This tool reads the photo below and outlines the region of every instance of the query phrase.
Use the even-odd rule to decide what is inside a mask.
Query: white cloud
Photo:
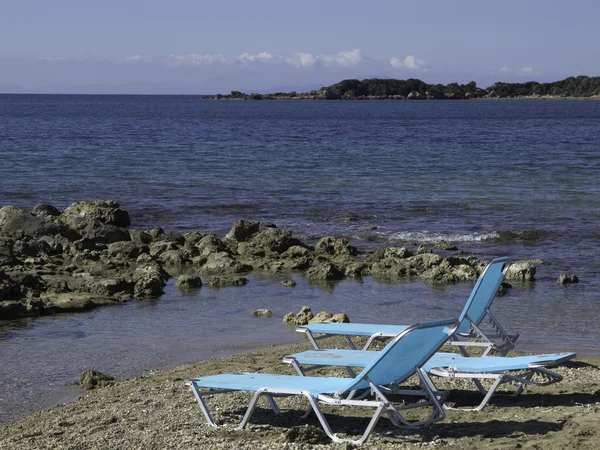
[[[533,73],[533,68],[531,67],[523,67],[519,69],[517,71],[519,75],[529,75]]]
[[[42,56],[36,58],[37,60],[48,61],[65,61],[69,59],[68,57],[58,56]]]
[[[362,57],[360,49],[354,49],[350,51],[341,51],[334,55],[320,55],[319,59],[323,61],[325,65],[331,67],[333,66],[350,67],[354,66],[360,63],[362,59]]]
[[[411,55],[402,60],[396,57],[392,57],[389,61],[389,64],[393,67],[399,69],[406,69],[419,70],[425,68],[426,62],[422,60],[418,59]]]
[[[533,67],[529,66],[525,66],[517,69],[512,69],[504,65],[499,69],[501,73],[508,74],[514,74],[520,76],[528,76],[534,74],[534,70]]]
[[[119,60],[120,62],[128,64],[152,63],[153,61],[152,59],[143,57],[139,54],[135,54],[135,55],[123,58]]]
[[[283,60],[286,63],[298,68],[305,67],[303,68],[312,67],[317,63],[317,57],[309,53],[301,52],[297,52],[292,55],[284,57]]]
[[[236,57],[237,60],[242,63],[266,62],[273,60],[275,56],[267,52],[263,52],[253,55],[248,53],[244,53]]]
[[[178,55],[172,54],[165,58],[166,65],[173,67],[190,66],[204,65],[218,63],[223,63],[227,62],[227,58],[221,54],[210,55],[206,54],[203,55],[199,54],[192,54]]]

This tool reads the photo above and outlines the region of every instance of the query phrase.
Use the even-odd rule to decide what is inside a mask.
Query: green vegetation
[[[225,99],[261,100],[290,99],[342,100],[397,99],[423,100],[428,99],[460,99],[483,98],[570,98],[574,97],[583,98],[600,98],[600,77],[577,76],[550,83],[541,83],[533,81],[522,83],[508,83],[498,82],[485,89],[477,87],[474,80],[467,84],[450,83],[446,85],[440,84],[428,84],[418,79],[410,78],[406,80],[388,79],[348,79],[327,87],[305,93],[290,92],[286,93],[281,92],[269,94],[246,94],[239,91],[233,91],[227,95],[218,94],[208,98]]]

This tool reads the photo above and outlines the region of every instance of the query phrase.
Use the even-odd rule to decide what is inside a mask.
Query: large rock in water
[[[258,246],[280,254],[284,252],[294,245],[301,243],[292,237],[292,232],[289,230],[281,230],[273,228],[267,228],[254,234],[250,242]]]
[[[260,223],[258,222],[253,222],[242,220],[237,220],[233,225],[229,232],[224,238],[229,239],[239,242],[245,242],[249,240],[255,234],[259,231]]]
[[[346,238],[342,238],[330,236],[326,236],[318,241],[315,247],[315,254],[333,257],[353,256],[357,254],[357,250],[356,247],[350,245],[348,240]]]
[[[80,238],[79,234],[75,231],[67,226],[56,222],[46,217],[39,217],[29,213],[20,208],[12,206],[5,206],[0,209],[0,234],[10,237],[19,238],[26,236],[36,237],[56,235],[61,235],[70,239],[75,240]]]
[[[136,268],[136,269],[133,275],[133,281],[135,282],[134,291],[134,295],[140,298],[157,297],[163,294],[163,290],[170,276],[157,262],[152,261]]]
[[[129,227],[131,223],[129,213],[121,208],[119,204],[113,201],[105,200],[97,200],[95,201],[83,201],[74,203],[63,211],[60,217],[62,221],[68,224],[75,229],[82,229],[87,228],[90,222],[99,222],[103,224],[119,227]]]
[[[538,261],[525,260],[527,261],[520,261],[514,262],[510,265],[506,274],[506,279],[518,280],[523,281],[530,281],[535,279],[536,267],[534,263]]]

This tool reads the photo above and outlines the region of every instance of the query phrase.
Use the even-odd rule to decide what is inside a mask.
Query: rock
[[[149,246],[137,242],[129,241],[121,241],[115,242],[109,244],[107,248],[108,254],[111,257],[116,257],[128,259],[137,259],[141,254],[150,252]]]
[[[458,279],[449,266],[434,266],[424,272],[420,274],[420,278],[425,282],[434,284],[439,283],[456,283]]]
[[[176,244],[177,246],[181,246],[185,244],[186,239],[183,233],[177,232],[166,232],[168,233],[163,233],[158,236],[155,240],[157,242],[170,242]]]
[[[368,260],[374,262],[384,260],[395,260],[395,261],[407,259],[413,256],[413,253],[405,247],[379,247],[373,254],[369,256]]]
[[[23,302],[15,300],[2,300],[4,286],[0,283],[0,320],[9,320],[24,317],[28,315],[28,311],[26,306]]]
[[[439,255],[433,253],[429,253],[421,253],[414,256],[407,258],[412,268],[419,272],[422,272],[434,266],[440,265],[442,262],[442,257]]]
[[[560,273],[559,277],[557,281],[560,284],[565,284],[578,283],[578,277],[574,274],[568,275],[565,273]]]
[[[512,285],[509,283],[503,281],[500,286],[497,293],[498,296],[502,296],[506,294],[507,290],[512,288]]]
[[[59,234],[72,240],[80,239],[80,235],[76,231],[65,225],[46,217],[39,217],[13,206],[5,206],[0,209],[0,234],[8,237],[21,238],[24,236],[38,237],[55,235]]]
[[[110,297],[122,293],[128,294],[129,298],[134,293],[135,283],[131,280],[127,280],[118,277],[112,278],[101,278],[91,277],[85,284],[87,291],[93,294],[97,294]]]
[[[76,229],[87,228],[89,223],[96,221],[106,225],[112,225],[118,227],[129,227],[131,223],[129,213],[121,208],[119,204],[113,201],[98,200],[96,201],[83,201],[74,203],[64,210],[60,217],[66,223]]]
[[[284,252],[294,245],[300,244],[300,242],[292,238],[292,232],[288,230],[281,230],[274,228],[267,228],[253,235],[250,242],[258,246],[280,254]]]
[[[176,288],[180,290],[185,292],[200,289],[203,284],[199,275],[196,274],[192,275],[180,275],[177,280],[176,284]]]
[[[284,258],[312,258],[314,252],[307,248],[302,246],[297,245],[293,245],[280,255]]]
[[[19,260],[13,255],[12,248],[15,242],[9,239],[0,237],[0,267],[5,266],[11,266],[19,264]]]
[[[192,261],[189,256],[184,250],[179,249],[177,250],[169,250],[161,253],[159,257],[163,263],[167,266],[174,267],[188,265],[192,263]]]
[[[314,445],[315,444],[322,444],[329,445],[331,441],[322,428],[310,425],[304,425],[300,426],[295,426],[284,432],[284,438],[286,442]]]
[[[259,309],[251,313],[252,316],[259,317],[263,317],[270,318],[273,314],[273,312],[267,309]]]
[[[179,248],[175,243],[171,242],[154,242],[150,244],[149,251],[150,255],[154,257],[158,257],[165,252],[170,251],[177,251]]]
[[[125,241],[130,241],[131,239],[128,229],[119,227],[112,225],[107,225],[99,223],[92,228],[82,230],[87,238],[94,242],[99,243],[108,244]]]
[[[209,235],[215,235],[212,233],[200,232],[194,231],[196,232],[191,232],[185,233],[183,234],[185,238],[186,244],[193,244],[193,245],[197,244],[200,240]]]
[[[310,307],[306,306],[303,306],[298,314],[294,314],[296,313],[291,312],[285,315],[282,321],[287,324],[299,326],[308,324],[310,320],[314,317]]]
[[[405,277],[417,275],[417,272],[412,267],[410,262],[406,259],[386,258],[374,263],[373,264],[371,270],[373,276],[390,280],[397,280]]]
[[[274,223],[266,221],[261,221],[260,224],[261,227],[268,228],[277,228],[277,224],[276,226]]]
[[[94,370],[88,369],[83,372],[80,376],[79,384],[83,388],[88,390],[96,387],[100,387],[112,384],[116,381],[114,377],[110,376]]]
[[[254,234],[258,233],[260,226],[260,222],[253,222],[242,220],[237,220],[233,225],[231,229],[224,238],[229,239],[239,242],[246,242],[250,240]]]
[[[133,276],[133,281],[135,282],[134,291],[134,296],[141,298],[156,297],[163,294],[163,290],[170,276],[157,262],[151,261],[135,269]]]
[[[61,213],[57,208],[49,204],[38,204],[32,211],[32,215],[39,217],[55,217],[60,215]]]
[[[333,263],[320,263],[315,266],[309,268],[304,276],[309,280],[340,280],[344,278],[345,270],[337,265]]]
[[[345,267],[344,274],[345,277],[359,279],[367,275],[371,275],[371,267],[369,264],[360,262],[351,263]]]
[[[417,254],[419,255],[424,254],[428,254],[432,253],[432,250],[429,248],[423,245],[420,245],[417,250]]]
[[[100,306],[119,304],[119,301],[112,297],[89,293],[81,292],[67,292],[69,293],[44,294],[40,297],[43,302],[43,309],[45,313],[52,313],[75,312],[90,310]]]
[[[529,260],[521,261],[513,262],[509,267],[505,277],[506,279],[515,280],[526,281],[530,281],[535,279],[536,267],[533,261]]]
[[[129,229],[129,232],[131,240],[132,241],[136,243],[143,244],[150,244],[154,241],[152,236],[148,231],[136,229]]]
[[[322,311],[317,313],[313,318],[309,320],[309,323],[349,323],[350,321],[348,317],[345,313],[339,313],[334,315],[327,311]]]
[[[247,278],[241,277],[230,277],[212,276],[207,279],[206,283],[209,287],[216,288],[234,286],[242,286],[246,285],[249,281]]]
[[[315,247],[315,254],[320,255],[324,255],[333,257],[348,256],[352,256],[358,254],[356,247],[350,245],[348,240],[346,238],[342,238],[327,236],[318,241]]]
[[[281,282],[281,285],[285,287],[295,287],[297,284],[294,280],[290,279],[286,279]]]
[[[316,323],[331,322],[331,320],[333,316],[333,314],[327,311],[322,311],[313,316],[314,317],[309,320],[309,323]]]
[[[225,252],[220,252],[218,253],[211,253],[207,258],[205,264],[201,267],[200,271],[205,274],[239,273],[247,272],[253,269],[252,267],[241,263],[236,260],[229,254]]]
[[[199,256],[207,257],[213,253],[228,252],[228,249],[224,242],[219,239],[213,234],[209,234],[198,241],[195,245],[198,251]]]
[[[437,248],[442,250],[453,251],[457,250],[457,247],[451,244],[444,240],[437,240],[433,242],[433,245]]]
[[[349,317],[344,313],[340,313],[333,315],[333,317],[331,318],[331,322],[336,323],[349,323],[350,321]]]
[[[25,239],[19,240],[14,242],[12,249],[13,254],[20,258],[32,257],[36,257],[53,253],[51,246],[46,241],[42,240],[23,238]]]

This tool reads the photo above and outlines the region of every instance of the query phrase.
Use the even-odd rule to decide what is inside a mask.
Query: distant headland
[[[220,94],[204,97],[210,99],[249,100],[293,100],[297,99],[314,100],[452,100],[479,99],[510,99],[517,98],[540,99],[565,99],[569,98],[600,99],[600,77],[577,76],[554,82],[542,83],[531,81],[523,83],[510,83],[498,82],[486,88],[479,88],[474,81],[466,84],[450,83],[446,85],[442,84],[428,84],[418,79],[410,78],[406,80],[390,79],[347,79],[335,84],[305,93],[289,92],[281,92],[265,94],[255,93],[248,94],[238,91],[233,91],[229,94]]]

